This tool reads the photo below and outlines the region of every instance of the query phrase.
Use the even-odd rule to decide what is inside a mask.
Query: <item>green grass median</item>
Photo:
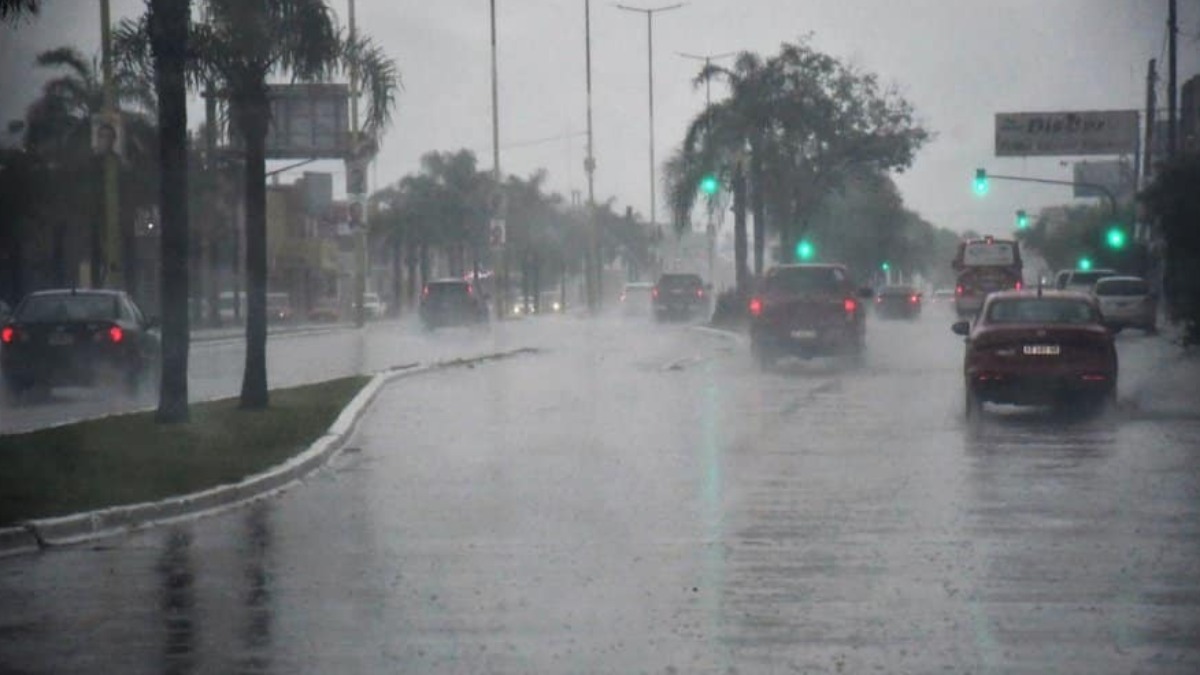
[[[297,455],[326,432],[341,411],[370,379],[366,377],[353,377],[271,392],[271,407],[263,411],[239,411],[236,398],[191,405],[191,422],[179,425],[156,425],[153,411],[116,416],[22,434],[0,436],[0,527],[31,519],[66,515],[95,509],[157,500],[237,482]]]

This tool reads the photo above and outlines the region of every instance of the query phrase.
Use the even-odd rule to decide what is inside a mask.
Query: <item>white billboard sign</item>
[[[1139,116],[1136,110],[1094,111],[1027,113],[996,113],[995,118],[995,155],[999,157],[1008,156],[1061,156],[1134,154],[1138,142]]]

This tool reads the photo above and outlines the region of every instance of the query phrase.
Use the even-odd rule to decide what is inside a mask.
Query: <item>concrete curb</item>
[[[383,387],[397,380],[426,373],[538,352],[537,349],[524,348],[426,365],[401,366],[376,374],[342,411],[325,434],[312,443],[305,451],[277,466],[233,484],[219,486],[199,492],[158,501],[115,507],[54,518],[29,520],[14,527],[0,528],[0,558],[110,537],[181,520],[211,515],[276,495],[299,483],[307,476],[327,463],[352,436],[360,419]]]
[[[729,340],[742,345],[748,341],[748,337],[744,334],[740,332],[728,329],[699,325],[697,326],[690,326],[689,328],[699,333],[713,337]]]

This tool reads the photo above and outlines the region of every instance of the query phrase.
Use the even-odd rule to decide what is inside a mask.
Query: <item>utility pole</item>
[[[708,261],[708,281],[714,284],[715,265],[716,226],[714,222],[714,206],[711,197],[707,209],[706,233],[708,249],[707,253]],[[709,71],[713,60],[735,56],[737,52],[729,52],[711,55],[697,55],[679,52],[679,56],[694,60],[700,60],[704,62],[705,82],[705,111],[707,115],[711,108],[711,77]]]
[[[585,50],[587,117],[587,154],[584,165],[588,187],[588,225],[589,243],[585,270],[587,281],[587,304],[590,312],[595,313],[602,307],[602,290],[601,255],[599,249],[598,225],[595,210],[594,177],[595,169],[592,104],[591,44],[590,35],[590,0],[585,0]]]
[[[685,3],[679,3],[655,8],[639,8],[618,4],[618,9],[645,14],[647,23],[649,114],[649,148],[650,170],[650,218],[651,228],[657,225],[656,204],[656,182],[655,175],[656,171],[654,129],[654,88],[653,65],[653,18],[656,13],[668,11],[680,8]]]
[[[348,195],[350,199],[357,202],[362,207],[358,209],[360,221],[354,233],[355,256],[354,295],[354,313],[355,325],[360,328],[364,326],[366,317],[364,303],[366,287],[366,278],[369,267],[367,259],[368,208],[366,204],[368,192],[366,182],[367,171],[361,170],[363,194]],[[350,71],[351,123],[351,161],[356,165],[355,172],[359,169],[364,159],[365,145],[360,137],[358,106],[359,90],[359,74],[356,62],[352,63]],[[352,44],[357,38],[356,29],[355,0],[349,0],[349,37]]]
[[[500,160],[499,131],[498,85],[496,14],[496,0],[490,0],[490,39],[491,73],[492,125],[493,157],[493,178],[495,189],[500,191],[501,197],[494,201],[496,207],[491,215],[493,220],[506,218],[506,202],[503,198],[502,174]],[[501,321],[505,317],[507,280],[507,261],[505,249],[506,241],[501,240],[494,244],[493,257],[493,273],[496,319]],[[506,235],[506,224],[500,228]],[[503,267],[504,273],[500,274]]]
[[[111,288],[123,288],[125,284],[122,263],[122,239],[119,224],[119,171],[117,150],[115,146],[106,150],[103,160],[105,206],[104,211],[106,237],[105,256],[104,285]],[[103,92],[102,117],[105,124],[111,125],[114,132],[119,129],[117,101],[112,59],[110,0],[101,0],[101,33]]]
[[[1169,159],[1174,159],[1177,152],[1177,37],[1178,32],[1177,17],[1177,0],[1168,0],[1169,11],[1168,16],[1168,89],[1167,93],[1168,117],[1168,127],[1167,154]]]
[[[1156,59],[1150,59],[1148,64],[1146,106],[1146,122],[1142,172],[1142,182],[1148,184],[1153,168],[1154,149],[1153,145],[1156,114],[1156,84],[1157,80]]]

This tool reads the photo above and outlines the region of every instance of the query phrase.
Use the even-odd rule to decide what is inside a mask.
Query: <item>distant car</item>
[[[1133,276],[1114,276],[1103,278],[1096,282],[1092,291],[1097,298],[1104,323],[1111,328],[1118,331],[1127,327],[1137,328],[1149,333],[1154,333],[1157,329],[1158,298],[1144,278]]]
[[[368,292],[363,295],[363,303],[364,317],[369,320],[374,320],[382,318],[385,316],[387,309],[386,303],[382,301],[378,293]]]
[[[282,292],[267,292],[266,299],[267,318],[269,322],[291,322],[294,318],[294,312],[292,308],[289,294]]]
[[[796,264],[772,267],[765,274],[758,292],[749,302],[751,348],[761,367],[770,368],[780,356],[789,355],[804,357],[844,353],[861,354],[865,344],[865,309],[861,301],[875,295],[870,288],[856,289],[845,266],[826,264]]]
[[[1004,291],[989,295],[974,325],[964,320],[954,324],[952,331],[967,338],[964,360],[965,407],[968,417],[977,416],[986,402],[1026,405],[1059,405],[1081,403],[1090,407],[1099,407],[1115,398],[1118,372],[1118,361],[1112,333],[1105,327],[1097,301],[1093,296],[1078,291]]]
[[[538,308],[533,296],[521,296],[513,299],[511,305],[510,314],[513,316],[532,315],[536,313]]]
[[[934,290],[931,296],[930,304],[948,307],[952,307],[955,300],[955,293],[954,289],[948,288],[939,288]]]
[[[1066,290],[1086,292],[1091,293],[1097,281],[1106,277],[1119,276],[1118,271],[1111,269],[1102,269],[1080,270],[1076,269],[1060,272],[1056,277],[1056,287],[1060,290]]]
[[[661,275],[657,283],[652,290],[652,303],[655,317],[660,320],[673,318],[684,319],[691,318],[707,309],[708,300],[704,284],[700,276],[695,274],[667,273]]]
[[[487,322],[488,318],[487,304],[477,291],[472,282],[459,279],[446,279],[426,283],[422,290],[419,312],[423,325],[430,330],[446,326],[473,325]]]
[[[157,370],[161,352],[161,339],[155,323],[147,319],[131,298],[122,291],[61,289],[35,292],[25,298],[0,329],[0,371],[7,393],[17,394],[34,387],[119,385],[134,394],[144,385],[155,384],[153,374]]]
[[[543,313],[565,313],[566,307],[561,289],[554,291],[544,291],[539,296],[539,311]]]
[[[919,318],[922,307],[922,293],[911,286],[894,285],[885,287],[879,291],[875,298],[875,310],[877,315],[882,318],[899,318],[912,320]]]
[[[626,316],[650,316],[653,311],[653,300],[654,284],[647,282],[629,282],[624,285],[619,301],[622,314]]]
[[[340,320],[340,312],[335,304],[330,300],[325,302],[320,302],[314,306],[307,313],[307,317],[308,321],[316,323],[333,323]]]

